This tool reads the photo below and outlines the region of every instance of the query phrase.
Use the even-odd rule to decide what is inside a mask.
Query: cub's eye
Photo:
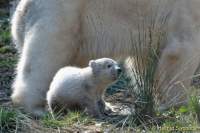
[[[111,68],[113,66],[110,64],[106,66],[108,67],[106,68]]]

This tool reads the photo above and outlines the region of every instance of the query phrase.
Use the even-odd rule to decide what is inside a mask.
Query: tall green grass
[[[0,132],[9,132],[15,129],[16,125],[16,112],[11,110],[7,110],[4,108],[0,108]]]
[[[155,108],[155,96],[154,94],[156,86],[155,77],[156,72],[158,65],[159,60],[160,58],[161,50],[164,46],[162,45],[165,40],[165,30],[161,27],[166,24],[167,18],[163,18],[163,19],[159,25],[159,26],[154,25],[150,25],[148,29],[145,25],[145,21],[138,25],[138,35],[135,40],[133,36],[132,38],[132,43],[134,51],[133,51],[135,56],[132,60],[134,61],[131,71],[132,75],[131,75],[133,80],[132,80],[130,89],[131,89],[134,94],[136,99],[135,102],[135,111],[133,114],[133,120],[132,118],[133,123],[139,124],[143,124],[154,117],[156,113]]]
[[[52,115],[51,114],[47,114],[42,120],[43,125],[50,128],[67,127],[69,127],[75,125],[87,125],[93,123],[92,121],[93,119],[85,115],[84,113],[75,111],[76,112],[68,112],[67,115],[63,116],[61,116],[58,114],[57,113],[56,117],[52,117]]]

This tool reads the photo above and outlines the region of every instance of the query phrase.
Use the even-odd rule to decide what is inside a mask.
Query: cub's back
[[[75,85],[80,84],[81,81],[82,83],[81,70],[82,69],[75,67],[66,67],[62,68],[58,71],[54,77],[50,87],[50,89],[53,88],[67,88],[65,87],[69,88],[73,87]]]

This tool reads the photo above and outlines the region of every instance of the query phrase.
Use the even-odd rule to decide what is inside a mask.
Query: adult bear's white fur
[[[84,68],[70,67],[65,67],[59,70],[56,74],[50,86],[50,89],[47,94],[47,102],[51,110],[56,108],[59,109],[68,108],[68,109],[72,108],[76,106],[82,109],[86,109],[89,114],[96,117],[100,117],[104,112],[105,108],[105,104],[102,98],[104,91],[109,84],[116,80],[119,75],[121,71],[121,70],[118,64],[114,60],[106,58],[103,58],[99,59],[90,61],[89,66]]]
[[[67,65],[86,66],[88,61],[94,58],[108,57],[116,59],[120,57],[124,59],[129,56],[134,57],[135,49],[136,44],[140,44],[143,49],[139,54],[144,55],[148,52],[148,44],[152,43],[151,39],[156,40],[157,33],[164,32],[163,39],[161,43],[162,47],[161,51],[162,53],[160,61],[158,65],[157,74],[158,84],[157,93],[159,94],[160,106],[165,107],[179,104],[187,99],[186,94],[183,88],[188,88],[190,84],[191,80],[186,79],[193,75],[199,63],[200,35],[200,31],[199,27],[200,21],[200,0],[47,0],[21,0],[12,20],[12,34],[17,46],[21,52],[20,58],[17,69],[17,75],[13,87],[12,99],[15,104],[25,107],[26,110],[36,115],[42,115],[45,103],[45,96],[53,76],[59,68]],[[184,81],[183,84],[177,84],[177,81]],[[144,34],[149,32],[153,34]]]

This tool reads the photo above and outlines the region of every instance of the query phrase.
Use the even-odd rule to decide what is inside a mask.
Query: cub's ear
[[[89,63],[89,65],[91,68],[95,68],[96,64],[95,60],[91,60]]]
[[[97,76],[99,72],[99,67],[95,61],[96,60],[92,60],[89,62],[89,66],[92,68],[93,74]]]

